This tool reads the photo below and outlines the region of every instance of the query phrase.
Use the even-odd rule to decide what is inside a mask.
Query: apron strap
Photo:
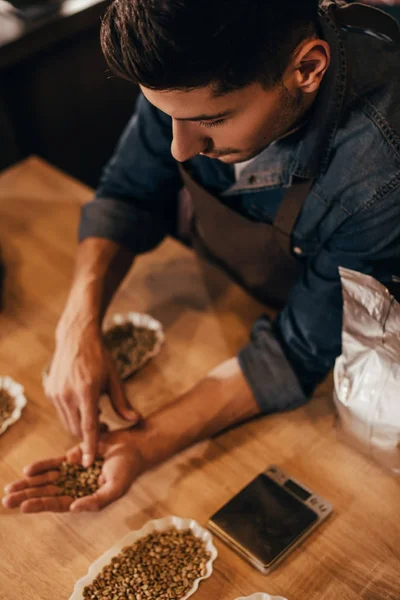
[[[313,180],[303,180],[299,183],[295,180],[292,186],[285,189],[284,195],[273,224],[276,236],[280,245],[288,255],[292,255],[291,248],[291,234],[297,219],[300,213],[304,203],[313,185]],[[187,189],[192,193],[196,191],[192,186],[197,186],[184,166],[178,163],[178,167],[182,178]]]
[[[291,234],[304,203],[313,185],[313,180],[307,180],[300,183],[295,183],[290,187],[286,189],[284,196],[273,224],[275,228],[278,241],[288,254],[291,254]]]

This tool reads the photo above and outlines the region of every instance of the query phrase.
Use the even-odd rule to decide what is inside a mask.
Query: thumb
[[[97,491],[90,495],[76,500],[70,505],[69,510],[72,512],[77,512],[90,511],[95,512],[100,510],[119,498],[123,494],[123,490],[121,490],[111,481],[102,485]]]
[[[121,418],[136,424],[141,419],[141,415],[131,406],[127,398],[121,381],[115,369],[112,366],[110,369],[109,386],[110,401],[115,411]]]

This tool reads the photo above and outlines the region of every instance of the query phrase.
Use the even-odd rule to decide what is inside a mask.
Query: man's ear
[[[290,67],[292,84],[306,94],[314,93],[318,90],[324,76],[330,64],[331,54],[329,45],[326,41],[319,39],[307,40],[297,48],[293,56]]]

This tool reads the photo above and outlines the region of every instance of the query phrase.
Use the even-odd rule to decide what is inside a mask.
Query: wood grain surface
[[[267,466],[274,462],[333,503],[335,514],[270,575],[264,577],[219,541],[215,541],[219,553],[212,577],[200,585],[195,600],[230,600],[260,591],[283,596],[291,600],[400,600],[400,483],[335,438],[332,383],[328,378],[308,405],[293,412],[258,419],[196,446],[141,477],[126,496],[99,514],[52,514],[26,515],[0,508],[0,599],[5,600],[62,600],[70,597],[75,581],[84,575],[92,562],[130,530],[140,528],[147,520],[172,514],[195,519],[204,525],[209,516]],[[60,455],[76,441],[64,432],[42,390],[41,373],[54,351],[54,329],[65,301],[72,274],[80,204],[90,198],[92,191],[34,157],[0,175],[0,238],[7,271],[3,311],[0,315],[0,375],[9,375],[25,386],[28,404],[20,420],[0,438],[0,486],[20,476],[22,466],[36,459]],[[113,303],[110,312],[129,310],[148,312],[163,323],[167,341],[158,357],[127,383],[128,397],[146,415],[175,398],[221,361],[233,355],[247,341],[251,324],[263,312],[273,313],[250,298],[218,270],[200,261],[192,252],[168,238],[156,251],[139,258]]]

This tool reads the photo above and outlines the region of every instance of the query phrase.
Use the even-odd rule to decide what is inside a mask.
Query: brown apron
[[[273,225],[251,221],[225,206],[192,179],[187,171],[179,164],[180,170],[186,189],[189,193],[194,214],[191,225],[191,240],[193,246],[199,254],[228,272],[230,276],[263,302],[280,306],[286,300],[289,290],[301,268],[300,264],[291,253],[291,232],[312,184],[308,182],[288,188],[276,217]]]
[[[280,306],[285,303],[290,289],[302,269],[302,264],[292,253],[291,236],[294,226],[312,186],[312,181],[303,181],[287,188],[273,225],[251,221],[227,207],[193,180],[188,171],[179,164],[179,169],[186,189],[189,194],[193,212],[191,227],[191,243],[199,254],[228,272],[230,276],[263,302],[273,305]],[[376,30],[377,20],[381,26],[378,28],[393,39],[398,39],[399,30],[395,21],[387,15],[377,11],[373,8],[359,5],[334,10],[334,18],[339,25],[357,26]],[[294,248],[294,253],[301,254],[301,249]]]

